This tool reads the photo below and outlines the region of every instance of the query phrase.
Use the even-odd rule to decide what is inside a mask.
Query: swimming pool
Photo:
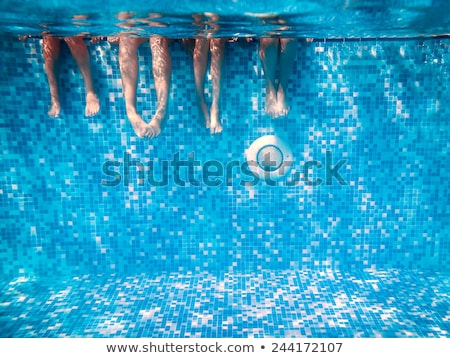
[[[66,46],[62,48],[61,72],[62,114],[58,119],[47,117],[49,98],[39,36],[19,42],[15,37],[24,30],[4,27],[0,89],[2,97],[0,124],[2,159],[0,163],[1,236],[0,253],[1,282],[0,309],[0,337],[450,337],[449,272],[450,263],[449,184],[450,123],[448,119],[450,40],[445,37],[417,37],[418,33],[401,27],[400,36],[409,31],[412,36],[382,38],[377,15],[362,37],[348,32],[355,25],[339,28],[332,37],[324,27],[303,27],[289,87],[291,110],[287,118],[273,120],[264,113],[264,79],[256,42],[227,42],[221,103],[224,133],[213,136],[198,124],[192,61],[178,42],[171,42],[172,72],[167,126],[162,134],[151,142],[137,138],[126,117],[118,60],[118,47],[104,40],[88,45],[93,76],[102,109],[96,117],[84,117],[84,83]],[[249,174],[241,170],[247,150],[256,139],[266,135],[277,135],[289,144],[295,159],[285,181],[249,183]],[[139,48],[138,108],[146,119],[152,116],[156,99],[148,43]],[[214,161],[226,168],[216,186],[204,180],[205,163]],[[176,173],[171,166],[164,182],[164,163],[173,163],[175,159],[193,163]],[[425,2],[413,2],[417,16],[434,8]],[[179,183],[175,175],[187,178],[192,175],[195,181]],[[339,177],[326,174],[340,163]],[[104,168],[114,168],[121,180],[110,186],[117,176]],[[247,36],[262,28],[247,28]],[[321,12],[309,1],[315,15]],[[209,80],[205,92],[212,93]],[[302,37],[316,37],[311,43]]]

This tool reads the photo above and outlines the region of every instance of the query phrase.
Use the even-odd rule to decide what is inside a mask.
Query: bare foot
[[[86,100],[85,115],[88,116],[93,116],[97,114],[99,112],[100,106],[99,100],[95,93],[89,92],[86,96]]]
[[[136,114],[128,114],[128,118],[133,128],[136,135],[140,138],[146,137],[147,129],[147,125],[142,119],[139,114],[135,113]]]
[[[217,107],[216,106],[212,106],[211,111],[211,116],[210,133],[212,134],[216,134],[221,133],[223,129],[222,124],[219,117],[219,111]]]
[[[51,101],[50,108],[48,112],[48,115],[53,118],[55,118],[59,117],[61,109],[61,107],[58,99],[52,98]]]
[[[290,107],[286,99],[286,97],[283,89],[279,88],[277,95],[277,115],[274,117],[283,117],[287,116],[290,110]]]
[[[268,91],[267,90],[266,95],[265,112],[271,117],[273,118],[277,116],[278,111],[277,106],[277,97],[274,91]]]
[[[166,120],[165,111],[166,110],[158,110],[155,115],[150,122],[150,123],[147,124],[146,128],[146,132],[145,136],[150,139],[154,139],[154,138],[158,137],[164,128]]]
[[[151,139],[153,139],[160,135],[161,131],[161,126],[159,121],[153,119],[146,127],[146,138]]]

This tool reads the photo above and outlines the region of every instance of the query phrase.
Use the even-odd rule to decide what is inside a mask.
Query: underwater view
[[[0,0],[0,37],[2,65],[0,69],[0,338],[446,338],[450,336],[450,108],[450,3],[444,0],[234,1],[122,1],[48,0],[39,2]]]
[[[86,0],[45,0],[38,3],[33,1],[4,0],[0,1],[0,28],[3,34],[40,35],[47,33],[60,36],[88,35],[93,36],[111,36],[126,32],[142,37],[147,37],[157,34],[172,38],[189,38],[209,34],[211,29],[206,29],[193,19],[200,14],[220,17],[214,20],[215,35],[222,37],[260,37],[280,33],[284,36],[291,36],[299,38],[371,38],[433,36],[448,34],[450,18],[450,4],[445,0],[311,0],[259,0],[251,2],[238,0],[216,0],[208,2],[196,0],[184,1],[179,0],[165,1],[131,1],[109,0],[97,4]]]

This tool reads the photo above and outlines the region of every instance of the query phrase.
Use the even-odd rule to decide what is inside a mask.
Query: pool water
[[[118,60],[118,47],[104,40],[88,44],[94,81],[102,109],[96,117],[84,117],[84,84],[67,46],[62,48],[61,71],[62,114],[58,119],[47,117],[49,94],[42,56],[42,41],[39,35],[20,42],[8,29],[1,38],[0,92],[2,97],[0,123],[1,159],[0,164],[0,337],[450,337],[450,221],[449,190],[450,152],[449,89],[450,40],[446,37],[313,39],[312,43],[301,38],[288,88],[291,110],[287,117],[272,120],[265,112],[264,78],[256,42],[227,42],[221,108],[224,133],[213,136],[198,123],[192,61],[177,40],[169,44],[173,64],[168,123],[161,136],[149,142],[136,137],[126,117]],[[258,138],[276,134],[289,145],[295,158],[284,181],[252,183],[244,168],[246,151]],[[147,120],[153,114],[156,98],[148,43],[139,48],[138,109]],[[193,162],[190,175],[186,166],[179,174],[183,179],[192,174],[198,182],[178,182],[171,166],[166,183],[160,184],[165,165],[176,159]],[[204,164],[213,161],[225,167],[218,186],[204,180]],[[116,177],[104,169],[114,162],[121,182],[109,185]],[[212,87],[208,79],[206,91],[210,97]]]
[[[201,337],[215,338],[308,337],[322,338],[385,337],[448,337],[448,275],[431,272],[390,270],[360,272],[354,275],[335,271],[263,270],[257,273],[223,273],[218,275],[207,272],[196,273],[122,276],[118,275],[91,275],[53,280],[19,280],[3,286],[1,329],[1,337],[150,337],[154,338]]]

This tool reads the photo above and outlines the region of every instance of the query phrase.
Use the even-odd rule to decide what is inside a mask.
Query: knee
[[[285,52],[288,50],[293,50],[296,48],[298,41],[297,39],[291,38],[280,39],[281,51],[281,52]]]
[[[272,46],[275,46],[278,39],[270,38],[261,38],[259,41],[259,53],[261,58],[264,59],[265,59],[267,49]]]
[[[161,36],[155,35],[157,36],[152,36],[150,39],[150,44],[152,49],[156,47],[156,48],[163,49],[168,49],[168,40],[165,38]]]
[[[206,56],[207,52],[209,48],[209,41],[206,39],[196,39],[193,53],[194,60],[198,60],[203,57],[201,56]]]
[[[215,52],[214,53],[223,51],[225,40],[224,39],[216,38],[214,39],[212,39],[210,45],[211,52]]]
[[[59,57],[60,41],[61,40],[48,36],[43,38],[42,49],[44,59],[46,63],[52,62],[58,58]]]

